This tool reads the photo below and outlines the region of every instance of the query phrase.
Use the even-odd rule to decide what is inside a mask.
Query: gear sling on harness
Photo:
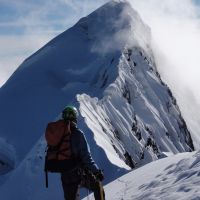
[[[88,190],[88,194],[87,195],[89,200],[89,195],[91,191],[95,193],[94,194],[95,200],[105,200],[105,195],[104,190],[102,184],[97,178],[90,170],[86,169],[79,169],[78,174],[80,175],[81,179],[80,185],[79,186],[87,189]]]

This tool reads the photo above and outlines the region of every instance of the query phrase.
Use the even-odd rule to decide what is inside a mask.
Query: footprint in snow
[[[178,175],[177,178],[174,183],[178,182],[184,179],[187,179],[197,174],[197,172],[196,171],[190,172],[191,171],[187,172],[184,172]]]

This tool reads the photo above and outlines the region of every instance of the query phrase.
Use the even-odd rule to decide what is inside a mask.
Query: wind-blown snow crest
[[[106,152],[110,161],[117,165],[119,164],[113,160],[113,156],[110,156],[110,149],[114,149],[120,159],[124,160],[130,167],[134,167],[136,163],[141,165],[165,156],[162,152],[171,152],[175,154],[179,152],[189,151],[193,150],[193,146],[189,131],[188,131],[175,100],[168,87],[164,84],[155,68],[153,57],[149,56],[145,51],[138,47],[131,48],[125,48],[118,61],[118,78],[104,90],[104,96],[102,99],[92,98],[85,94],[79,95],[78,99],[80,103],[81,116],[85,117],[87,125],[94,133],[98,145],[102,146]],[[110,75],[105,71],[101,79],[106,80]]]
[[[184,200],[198,200],[200,196],[199,186],[200,182],[199,175],[200,177],[200,152],[192,153],[183,153],[156,161],[146,165],[127,174],[117,179],[111,183],[105,186],[106,198],[110,200],[160,200],[173,200],[177,199]],[[93,200],[92,194],[89,198]]]

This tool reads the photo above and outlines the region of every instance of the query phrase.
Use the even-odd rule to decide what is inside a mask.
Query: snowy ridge
[[[63,199],[63,193],[60,187],[59,176],[58,174],[49,174],[49,187],[47,190],[45,187],[44,170],[43,172],[44,166],[44,158],[43,158],[46,145],[43,136],[40,140],[29,153],[26,157],[19,165],[16,169],[14,174],[13,172],[8,180],[2,185],[0,190],[0,194],[3,200],[9,200],[17,197],[18,199],[23,200],[33,200],[40,199],[38,200],[59,199]]]
[[[81,113],[78,125],[85,133],[91,148],[92,155],[99,166],[104,170],[107,183],[125,173],[128,169],[140,166],[171,154],[193,150],[193,145],[189,131],[170,90],[162,81],[156,69],[150,43],[151,36],[149,27],[145,25],[137,13],[127,1],[111,1],[88,16],[82,19],[73,27],[61,34],[23,62],[7,82],[0,90],[0,121],[3,122],[0,127],[0,141],[6,141],[6,145],[13,149],[12,156],[3,157],[3,152],[7,152],[6,148],[0,149],[0,160],[5,164],[7,159],[16,169],[11,172],[9,177],[5,176],[1,187],[0,194],[5,200],[9,200],[19,194],[20,200],[26,200],[29,195],[31,200],[38,199],[61,198],[62,194],[59,183],[58,175],[52,175],[52,181],[58,187],[52,187],[50,192],[43,190],[44,183],[43,168],[45,143],[43,137],[46,125],[50,121],[58,119],[63,108],[68,104],[73,104],[78,107]],[[13,168],[6,168],[7,172]],[[12,124],[8,123],[12,118]]]
[[[110,200],[160,200],[173,200],[177,199],[184,200],[199,200],[200,196],[199,186],[200,182],[199,178],[200,174],[200,152],[192,153],[183,153],[156,161],[146,165],[127,174],[123,176],[109,184],[105,186],[106,198]],[[93,194],[89,198],[93,200]]]
[[[124,48],[128,43],[130,46],[142,44],[148,46],[147,42],[149,37],[149,29],[142,21],[136,11],[133,10],[127,2],[121,1],[111,1],[87,17],[80,20],[77,24],[54,39],[30,57],[25,60],[0,90],[0,108],[2,112],[0,114],[0,121],[10,121],[10,116],[12,116],[12,126],[6,123],[1,124],[0,129],[0,137],[6,140],[16,151],[16,166],[22,161],[28,152],[38,140],[44,132],[46,124],[56,118],[66,104],[77,104],[76,95],[85,93],[92,97],[103,98],[105,89],[116,80],[118,74],[118,70],[117,66]],[[87,127],[81,122],[80,126],[86,133],[90,141],[91,134]],[[137,40],[140,31],[145,32],[143,39]],[[97,153],[95,157],[100,161],[102,157]],[[121,162],[117,155],[116,159]],[[107,160],[104,163],[111,162]],[[120,39],[124,34],[125,36]]]
[[[132,49],[124,50],[120,58],[118,66],[119,74],[117,78],[104,92],[104,96],[102,99],[92,98],[85,94],[78,96],[82,116],[86,117],[86,122],[88,126],[94,133],[98,145],[102,146],[106,150],[110,161],[119,166],[121,166],[112,159],[114,153],[112,147],[121,159],[130,166],[134,168],[134,163],[143,164],[164,156],[161,152],[171,152],[175,154],[179,152],[189,151],[193,150],[193,146],[189,131],[188,131],[184,121],[181,116],[178,106],[168,87],[164,84],[155,68],[152,57],[148,58],[145,52],[138,48],[134,48]],[[131,52],[131,55],[127,56],[127,51]],[[108,138],[110,141],[110,147],[108,147]],[[131,163],[130,156],[133,162],[133,164]]]

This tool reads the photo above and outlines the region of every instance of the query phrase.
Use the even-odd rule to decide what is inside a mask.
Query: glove
[[[96,172],[95,175],[96,179],[100,181],[103,181],[104,179],[104,175],[102,170],[98,170],[97,174]]]

